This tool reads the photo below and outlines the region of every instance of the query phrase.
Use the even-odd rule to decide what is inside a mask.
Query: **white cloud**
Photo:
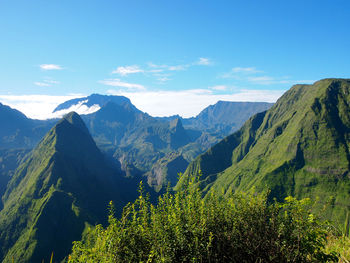
[[[208,88],[210,89],[220,91],[228,90],[226,89],[229,88],[225,85],[218,85],[214,86]]]
[[[171,79],[166,76],[160,76],[156,79],[161,83],[163,83],[168,81],[171,80]]]
[[[41,64],[40,67],[42,70],[61,70],[63,69],[60,65],[52,64]]]
[[[211,65],[212,63],[209,58],[205,58],[201,57],[195,64],[200,65],[206,65],[204,66],[208,65]]]
[[[172,72],[179,71],[183,71],[187,70],[191,67],[197,65],[211,65],[212,63],[209,58],[200,57],[196,62],[185,64],[172,65],[162,64],[157,64],[149,62],[145,68],[141,68],[139,65],[125,66],[120,66],[116,69],[112,71],[112,74],[118,74],[121,76],[126,76],[130,74],[143,73],[147,76],[151,76],[156,78],[158,82],[162,84],[167,81],[172,80],[168,77],[174,73]],[[107,79],[107,85],[111,85],[111,81]],[[105,80],[102,84],[106,84]],[[159,75],[163,73],[163,76]]]
[[[58,81],[47,79],[43,81],[47,82],[46,83],[54,84],[58,84],[61,82]]]
[[[168,65],[163,65],[165,64],[159,65],[155,64],[151,62],[149,62],[148,65],[148,67],[152,68],[161,69],[165,69],[169,67]]]
[[[118,74],[121,76],[126,76],[130,74],[143,73],[147,76],[151,76],[155,78],[161,85],[172,79],[168,78],[174,73],[171,72],[178,71],[183,71],[188,69],[191,65],[184,64],[182,65],[164,65],[166,64],[159,65],[152,63],[148,63],[146,68],[144,69],[137,65],[127,66],[119,66],[116,70],[112,71],[112,74]],[[106,85],[117,86],[121,87],[141,89],[142,85],[134,84],[132,88],[129,84],[131,83],[126,84],[119,79],[110,79],[104,80],[99,82]]]
[[[164,65],[166,64],[158,65],[150,62],[149,64],[148,62],[148,66],[150,69],[146,71],[152,73],[157,73],[167,71],[180,71],[185,70],[191,65],[186,64],[174,65]]]
[[[149,64],[148,62],[148,67],[152,69],[147,70],[147,72],[154,72],[173,71],[179,71],[186,70],[191,67],[197,65],[203,65],[205,66],[212,65],[212,61],[208,58],[200,57],[198,60],[192,63],[176,65],[168,65],[164,64],[158,65],[150,62]]]
[[[230,78],[234,79],[239,80],[247,78],[247,75],[250,75],[258,73],[262,73],[264,71],[259,70],[254,67],[235,67],[231,69],[231,71],[224,73],[220,76],[223,78]]]
[[[77,105],[72,105],[70,108],[62,110],[52,113],[52,117],[56,118],[60,118],[64,116],[66,114],[70,112],[74,111],[81,115],[84,115],[93,113],[97,111],[101,108],[98,104],[95,104],[89,107],[87,105],[83,105],[89,100],[84,100],[86,101],[81,101],[76,104]]]
[[[262,85],[269,85],[278,83],[285,84],[286,84],[285,82],[277,81],[272,77],[268,76],[257,76],[255,77],[249,77],[246,79],[250,82]]]
[[[111,90],[107,91],[108,94],[125,96],[131,99],[132,103],[141,110],[148,113],[153,116],[167,116],[179,114],[184,117],[191,117],[196,115],[206,107],[217,102],[218,100],[231,101],[257,101],[274,102],[283,94],[284,90],[241,90],[232,94],[215,94],[211,89],[192,89],[194,90],[170,91],[121,91]],[[71,99],[86,96],[82,94],[72,94],[64,96],[36,95],[0,95],[0,100],[3,104],[8,105],[23,112],[28,117],[36,119],[46,119],[56,117],[60,117],[71,111],[75,111],[81,114],[88,114],[99,110],[99,106],[95,105],[88,107],[81,102],[64,111],[60,111],[53,114],[53,111],[59,104]]]
[[[234,67],[233,69],[232,67],[232,72],[239,73],[252,73],[250,74],[255,73],[259,73],[263,71],[258,70],[254,67]]]
[[[71,95],[61,96],[39,95],[0,95],[0,100],[2,103],[18,110],[25,114],[28,117],[35,119],[47,119],[55,117],[52,113],[53,111],[59,104],[71,99],[85,96],[81,94],[73,94]]]
[[[145,87],[143,85],[139,84],[124,82],[119,79],[105,79],[107,80],[98,81],[101,83],[105,85],[117,87],[121,87],[124,88],[137,90],[142,91],[140,90],[145,90]]]
[[[168,66],[167,70],[168,69],[170,71],[182,71],[187,69],[188,67],[188,65],[177,65],[175,66]]]
[[[42,81],[35,82],[33,83],[37,86],[44,87],[50,87],[55,84],[59,84],[61,82],[49,79],[46,79]]]
[[[49,87],[52,86],[48,83],[44,82],[35,82],[33,83],[37,86],[44,87]]]
[[[315,81],[311,80],[305,80],[297,81],[299,80],[294,80],[287,76],[280,77],[276,77],[265,75],[259,74],[264,72],[264,71],[256,69],[255,67],[234,67],[230,71],[225,73],[218,77],[224,78],[228,78],[233,79],[237,81],[242,82],[258,85],[279,85],[277,84],[283,85],[287,84],[308,83],[312,83]]]
[[[153,70],[149,70],[146,72],[153,73],[159,73],[164,72],[164,69],[151,69]]]
[[[129,74],[132,74],[144,72],[144,70],[139,67],[140,66],[134,65],[132,66],[121,66],[116,69],[117,70],[112,71],[112,74],[118,74],[122,76],[125,76]]]
[[[241,90],[233,94],[214,94],[212,90],[207,89],[193,89],[195,90],[172,91],[153,91],[133,92],[110,90],[106,92],[113,95],[122,95],[128,97],[135,106],[141,110],[148,113],[153,116],[169,116],[178,114],[183,117],[191,117],[196,115],[206,107],[217,102],[218,100],[231,101],[252,101],[259,102],[263,101],[268,102],[275,102],[284,92],[284,90]]]

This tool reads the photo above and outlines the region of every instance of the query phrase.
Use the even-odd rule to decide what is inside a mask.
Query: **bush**
[[[338,260],[334,253],[324,251],[327,234],[327,224],[320,222],[309,210],[310,200],[306,199],[299,201],[291,197],[286,198],[286,203],[268,204],[266,194],[234,194],[225,199],[214,194],[203,199],[200,190],[192,181],[187,189],[171,195],[169,191],[160,197],[157,205],[153,206],[143,194],[141,185],[141,194],[135,202],[126,206],[120,219],[115,219],[112,203],[110,207],[109,226],[105,229],[100,225],[95,227],[85,241],[74,242],[72,253],[69,257],[68,262],[207,262],[325,262]]]

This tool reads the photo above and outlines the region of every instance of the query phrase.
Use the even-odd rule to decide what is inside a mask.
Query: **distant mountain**
[[[299,198],[310,197],[318,202],[319,209],[325,209],[323,215],[349,230],[350,220],[350,88],[350,80],[344,79],[327,79],[316,82],[312,85],[295,85],[281,97],[274,106],[267,111],[255,115],[247,121],[241,129],[212,147],[190,164],[177,186],[179,190],[187,179],[201,171],[202,175],[200,184],[205,192],[214,191],[225,194],[238,191],[245,191],[255,187],[259,191],[270,189],[270,198],[276,198],[280,200],[289,195],[295,196]]]
[[[220,136],[224,137],[232,133],[240,128],[244,123],[248,119],[255,114],[260,112],[265,111],[273,106],[273,103],[261,102],[242,102],[222,101],[218,101],[217,103],[209,106],[202,110],[196,117],[186,118],[182,118],[178,115],[171,116],[167,117],[157,117],[158,120],[171,121],[179,118],[182,122],[185,129],[192,129],[204,131],[208,132],[212,134],[220,134]]]
[[[150,116],[142,112],[137,109],[130,103],[117,104],[113,102],[108,102],[98,111],[94,113],[88,115],[82,116],[89,129],[92,135],[97,139],[98,143],[103,142],[109,145],[119,145],[124,137],[130,130],[134,130],[138,128],[146,123],[154,122]]]
[[[90,132],[101,149],[120,162],[121,167],[129,176],[140,175],[151,176],[147,181],[156,188],[160,188],[155,183],[167,184],[167,174],[162,176],[163,180],[154,180],[148,171],[153,170],[159,171],[157,161],[161,159],[163,164],[173,153],[180,154],[187,163],[199,154],[204,152],[212,145],[234,130],[238,129],[238,126],[252,114],[270,107],[270,103],[250,103],[220,102],[207,108],[195,118],[183,119],[178,116],[166,118],[155,118],[137,109],[127,98],[120,96],[109,96],[94,94],[87,97],[71,100],[58,106],[55,111],[62,111],[83,105],[90,107],[98,106],[99,110],[82,116]],[[184,167],[177,167],[178,172],[182,171]]]
[[[241,128],[245,121],[255,114],[266,110],[273,106],[273,103],[259,102],[237,102],[223,101],[219,101],[215,104],[209,106],[203,110],[195,117],[191,118],[183,119],[183,123],[184,127],[189,128],[209,131],[212,132],[218,132],[225,136],[226,136]]]
[[[62,111],[65,112],[75,109],[79,109],[83,106],[85,106],[84,112],[85,110],[86,114],[89,114],[97,111],[108,103],[111,102],[118,105],[124,104],[128,104],[133,106],[135,110],[136,109],[131,103],[129,99],[123,96],[102,95],[98,94],[93,94],[91,95],[86,97],[69,100],[59,105],[54,109],[53,113]]]
[[[54,112],[60,116],[72,109],[79,109],[86,114],[82,116],[90,132],[100,148],[106,153],[118,161],[128,176],[142,175],[150,171],[157,161],[163,158],[163,162],[169,158],[165,157],[172,153],[180,153],[187,162],[192,161],[197,155],[202,153],[225,136],[236,130],[241,123],[252,114],[268,107],[269,103],[252,103],[220,102],[205,109],[195,118],[183,119],[178,116],[166,118],[155,118],[137,109],[128,98],[121,96],[112,96],[93,94],[86,97],[70,100],[57,106]],[[55,120],[38,121],[27,118],[24,114],[7,106],[0,104],[0,120],[3,126],[0,130],[0,149],[9,149],[9,156],[14,149],[32,149],[54,124]],[[0,170],[0,190],[4,188],[10,174],[14,172],[12,164],[6,164],[12,160],[6,157],[6,151],[1,151],[0,156],[3,166],[9,168]],[[179,173],[184,168],[178,167]],[[166,176],[163,184],[167,184]]]
[[[0,149],[9,148],[33,148],[37,143],[52,126],[52,121],[46,121],[34,120],[27,118],[24,114],[17,110],[13,109],[8,106],[4,105],[0,103],[0,121],[1,125],[0,132]]]
[[[3,137],[3,136],[8,134],[8,133],[12,132],[12,130],[20,128],[24,128],[31,125],[30,121],[24,114],[17,110],[13,109],[8,106],[4,105],[0,103],[0,120],[2,124],[0,132],[0,136]]]
[[[114,201],[118,213],[128,201],[133,200],[137,195],[137,180],[126,179],[117,167],[106,159],[97,147],[82,119],[75,113],[70,113],[53,127],[19,167],[11,178],[3,198],[4,208],[0,212],[0,261],[7,262],[49,262],[50,254],[54,252],[56,260],[60,261],[69,253],[72,241],[81,239],[83,231],[89,226],[98,223],[105,223],[107,218],[107,206],[110,200]]]
[[[84,116],[84,119],[98,144],[103,150],[110,153],[116,159],[120,162],[124,170],[129,171],[133,171],[138,174],[142,174],[150,170],[153,164],[159,159],[165,156],[166,154],[178,149],[183,146],[196,139],[192,133],[185,130],[182,125],[180,120],[175,120],[171,122],[158,121],[147,114],[137,111],[125,105],[117,105],[113,103],[108,103],[99,111],[93,114]]]
[[[195,140],[200,134],[200,132],[186,131],[182,125],[181,120],[177,119],[170,121],[158,120],[139,110],[132,104],[129,99],[119,96],[105,96],[95,94],[87,97],[70,101],[58,106],[57,109],[63,110],[82,102],[86,103],[89,106],[99,103],[100,109],[93,113],[82,116],[92,135],[101,149],[119,162],[122,168],[128,176],[142,175],[151,169],[152,165],[169,153],[182,147]]]

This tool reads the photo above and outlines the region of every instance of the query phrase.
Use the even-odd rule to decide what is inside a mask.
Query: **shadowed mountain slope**
[[[17,148],[26,148],[30,149],[34,147],[38,142],[53,125],[53,121],[45,121],[35,120],[27,118],[24,114],[17,110],[13,109],[8,106],[4,105],[0,103],[0,121],[1,125],[0,132],[0,149]]]
[[[117,211],[120,212],[122,207],[137,196],[137,181],[126,179],[114,165],[108,162],[97,147],[80,116],[75,113],[69,113],[53,127],[19,167],[11,179],[3,197],[4,207],[0,214],[0,260],[7,262],[34,262],[49,261],[50,253],[54,251],[56,260],[60,260],[69,253],[73,240],[80,240],[85,227],[99,223],[105,223],[107,218],[107,207],[110,200],[114,201]]]

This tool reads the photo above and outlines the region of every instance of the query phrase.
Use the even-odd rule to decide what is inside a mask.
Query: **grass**
[[[349,263],[350,261],[350,238],[346,236],[342,235],[330,235],[328,236],[327,237],[327,243],[325,248],[327,252],[333,251],[340,255],[339,258],[339,262],[342,263]]]

